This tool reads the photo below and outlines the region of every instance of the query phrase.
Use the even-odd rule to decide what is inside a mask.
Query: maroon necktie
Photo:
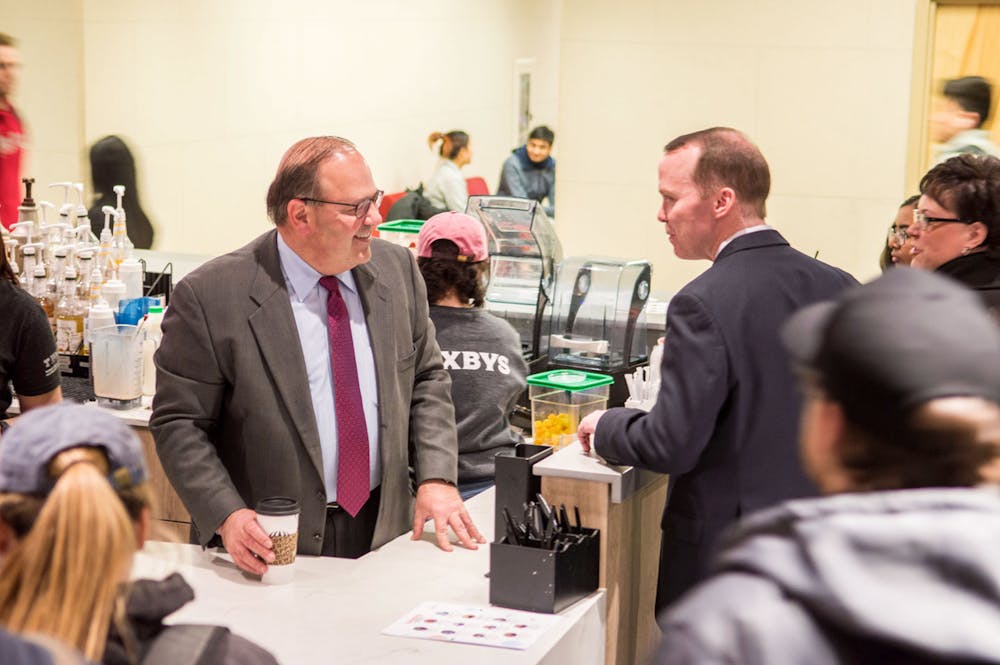
[[[320,278],[320,284],[329,291],[327,303],[329,344],[333,377],[338,449],[337,490],[337,501],[353,518],[367,501],[370,491],[369,441],[359,382],[349,315],[339,288],[338,279],[332,275]]]

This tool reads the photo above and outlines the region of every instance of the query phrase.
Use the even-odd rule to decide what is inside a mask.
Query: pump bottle
[[[58,353],[73,354],[78,352],[82,345],[84,334],[84,327],[85,309],[79,301],[76,294],[77,288],[76,283],[77,277],[75,269],[67,268],[65,272],[65,286],[61,297],[55,309],[56,327],[56,345]]]
[[[50,296],[48,292],[48,286],[46,278],[46,271],[44,265],[38,264],[34,270],[33,288],[32,295],[46,313],[53,335],[55,335],[55,304]]]
[[[127,233],[126,216],[122,204],[125,188],[123,185],[115,185],[113,189],[117,196],[117,208],[115,209],[113,230],[112,251],[113,257],[116,264],[120,264],[126,257],[128,240]]]
[[[98,259],[98,263],[97,267],[102,271],[103,281],[111,279],[114,275],[115,264],[112,255],[113,234],[109,226],[110,219],[113,215],[117,215],[115,209],[110,206],[102,206],[102,212],[105,216],[104,225],[99,240]]]

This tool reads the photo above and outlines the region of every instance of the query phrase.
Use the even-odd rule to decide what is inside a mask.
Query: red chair
[[[471,177],[466,179],[467,187],[468,196],[485,195],[489,195],[490,193],[488,185],[484,178],[476,176],[478,177]]]

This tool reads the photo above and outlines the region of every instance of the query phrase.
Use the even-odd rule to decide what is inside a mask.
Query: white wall
[[[85,0],[86,136],[88,144],[111,132],[124,136],[138,156],[144,204],[157,227],[156,249],[218,253],[236,247],[268,227],[263,199],[282,152],[297,139],[310,135],[335,134],[354,140],[371,163],[377,183],[388,192],[398,191],[428,177],[437,160],[425,142],[429,132],[463,129],[471,134],[474,159],[465,174],[483,176],[495,188],[501,163],[513,146],[513,74],[515,58],[537,58],[534,104],[538,122],[555,122],[557,99],[559,3],[555,0],[442,0],[416,3],[403,0],[336,1],[270,0],[151,2]]]
[[[429,131],[461,128],[471,132],[475,154],[466,174],[483,176],[495,187],[499,166],[513,145],[513,63],[516,58],[536,57],[535,122],[552,124],[557,134],[559,207],[557,223],[567,255],[593,253],[652,260],[655,289],[675,290],[708,265],[674,259],[656,216],[656,165],[663,143],[681,133],[717,124],[736,126],[757,141],[771,165],[773,181],[768,218],[799,248],[866,278],[873,275],[886,228],[904,194],[903,181],[915,0],[627,0],[475,0],[366,0],[173,0],[0,0],[1,29],[20,38],[25,67],[19,106],[32,126],[31,171],[41,182],[86,178],[86,146],[108,133],[122,134],[136,152],[144,204],[157,226],[157,249],[215,254],[236,247],[268,227],[262,199],[281,153],[296,139],[321,132],[343,135],[359,143],[385,191],[399,190],[426,177],[435,162],[424,141]]]
[[[852,272],[860,279],[874,276],[885,232],[905,194],[903,189],[915,0],[631,0],[625,4],[600,0],[574,0],[564,5],[561,38],[558,195],[558,227],[567,255],[599,251],[613,256],[651,259],[654,267],[654,289],[675,291],[709,264],[676,260],[656,215],[658,204],[656,166],[664,143],[683,133],[716,125],[729,125],[747,132],[760,146],[772,169],[772,193],[768,203],[769,220],[799,249]]]
[[[36,178],[33,194],[36,199],[52,200],[57,206],[62,203],[62,197],[46,187],[52,181],[81,180],[83,129],[81,106],[83,93],[82,76],[82,0],[0,0],[0,31],[15,37],[23,63],[20,85],[15,92],[14,101],[22,120],[27,124],[29,144],[21,175]]]

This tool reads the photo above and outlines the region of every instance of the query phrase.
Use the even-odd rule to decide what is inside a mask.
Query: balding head
[[[330,136],[304,138],[289,148],[283,156],[279,164],[276,175],[269,188],[266,201],[269,218],[278,226],[282,226],[286,221],[288,204],[292,199],[317,196],[317,174],[320,166],[327,160],[339,155],[357,154],[358,150],[355,145],[346,139]]]
[[[708,196],[712,190],[727,187],[733,190],[741,207],[762,220],[766,218],[766,201],[770,188],[770,175],[767,163],[757,146],[744,134],[732,128],[716,127],[678,136],[664,147],[664,152],[669,153],[684,147],[699,147],[700,157],[694,171],[693,179],[704,195]]]

